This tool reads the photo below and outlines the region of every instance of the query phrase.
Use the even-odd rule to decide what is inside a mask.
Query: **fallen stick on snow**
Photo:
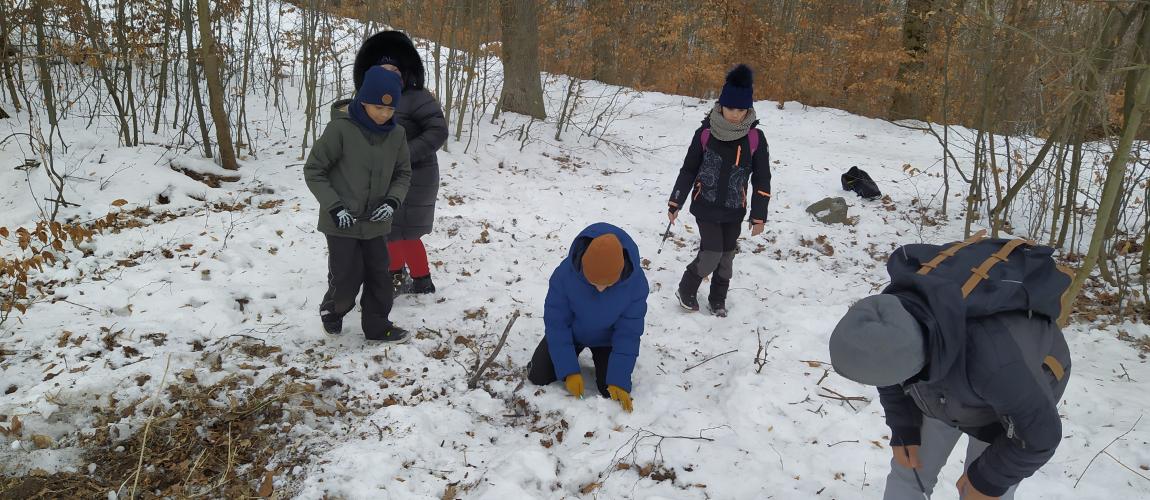
[[[501,337],[498,343],[488,358],[476,371],[468,383],[469,389],[476,389],[480,378],[483,373],[495,359],[503,346],[512,327],[520,314],[517,309],[512,316]]]
[[[716,355],[706,359],[699,363],[688,368],[682,372],[685,373],[705,363],[722,356],[733,353],[738,351],[738,348],[721,354]]]
[[[1094,456],[1080,475],[1074,486],[1075,489],[1094,462],[1102,453],[1106,452],[1109,447],[1133,431],[1141,420],[1143,415],[1140,415],[1136,422],[1132,425],[1130,429],[1125,432],[1114,439]]]
[[[1149,481],[1150,481],[1150,477],[1148,477],[1128,466],[1117,458],[1115,457],[1107,451],[1103,453],[1111,458],[1120,465],[1124,468],[1133,473]]]
[[[846,440],[844,441],[840,441],[833,444],[827,444],[828,448],[833,447],[840,444],[847,443],[859,443],[859,441],[857,440]]]
[[[847,403],[852,409],[857,411],[857,409],[852,402],[858,402],[869,403],[871,399],[860,396],[845,396],[830,389],[823,387],[819,388],[830,393],[832,395],[818,394],[819,398],[820,397],[842,401]]]

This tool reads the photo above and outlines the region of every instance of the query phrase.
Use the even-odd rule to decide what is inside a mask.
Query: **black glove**
[[[395,212],[398,208],[398,204],[391,198],[385,200],[382,204],[372,211],[370,218],[370,221],[375,222],[385,222],[391,220]]]
[[[670,204],[670,202],[669,201],[668,208],[668,212],[672,214],[673,214],[677,213],[680,209],[681,208]]]
[[[345,207],[341,205],[338,205],[329,211],[329,212],[338,229],[348,229],[354,224],[355,220],[351,213],[347,211]]]

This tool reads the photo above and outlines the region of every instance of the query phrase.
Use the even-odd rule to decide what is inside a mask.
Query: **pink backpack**
[[[757,132],[758,129],[752,128],[748,135],[752,157],[757,150],[759,143],[759,135]],[[710,130],[709,127],[702,130],[700,141],[704,150],[706,150],[710,135]]]

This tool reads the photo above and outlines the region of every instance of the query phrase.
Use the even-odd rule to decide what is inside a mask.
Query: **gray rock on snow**
[[[811,214],[818,220],[826,224],[849,224],[851,223],[848,213],[848,207],[845,199],[841,197],[828,197],[809,206],[806,211]]]

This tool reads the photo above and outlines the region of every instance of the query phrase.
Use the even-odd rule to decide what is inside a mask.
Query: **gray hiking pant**
[[[922,443],[919,450],[921,466],[917,471],[927,495],[932,494],[938,481],[938,475],[958,441],[963,434],[960,430],[935,419],[924,417],[921,432]],[[925,498],[922,490],[920,490],[913,470],[901,466],[891,458],[891,471],[887,477],[884,500],[921,500]],[[964,468],[964,472],[971,462],[982,454],[989,444],[969,437]],[[1011,487],[1000,499],[1005,500],[1013,500],[1017,486]],[[958,478],[954,478],[942,487],[954,489]]]
[[[713,273],[717,277],[729,282],[733,274],[733,260],[735,256],[737,247],[737,241],[741,231],[741,222],[721,223],[712,223],[701,221],[697,221],[701,239],[699,252],[693,262],[687,267],[700,278],[705,278]]]

